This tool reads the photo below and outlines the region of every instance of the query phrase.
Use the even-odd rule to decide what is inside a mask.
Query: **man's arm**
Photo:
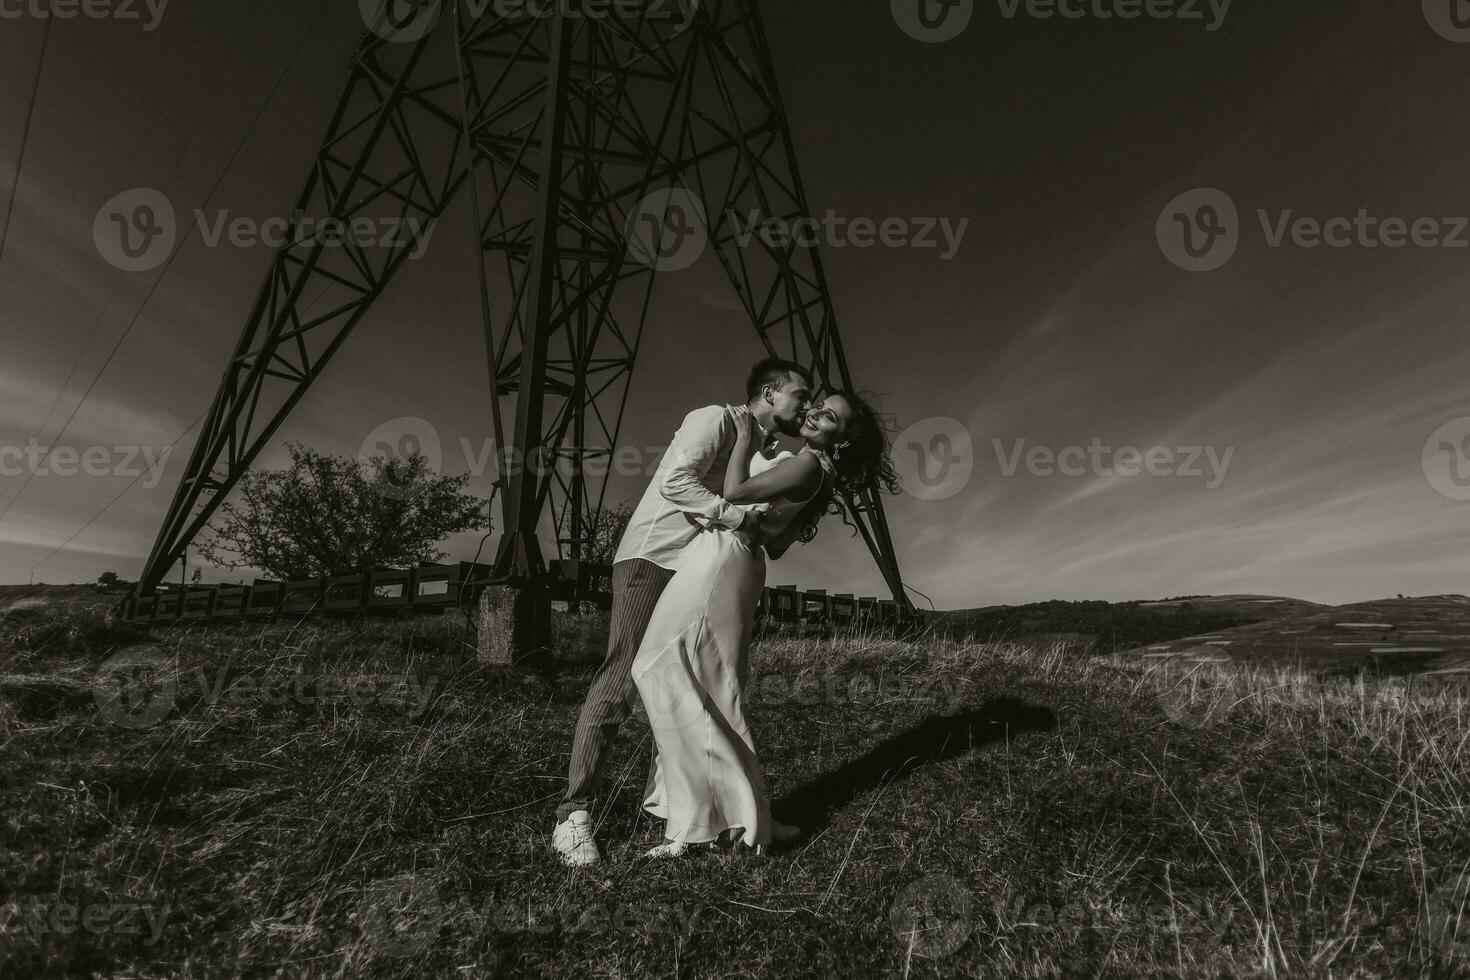
[[[752,515],[707,489],[700,481],[708,472],[718,454],[729,423],[724,410],[718,406],[711,406],[688,413],[670,444],[659,480],[659,493],[681,511],[733,530],[740,529]]]

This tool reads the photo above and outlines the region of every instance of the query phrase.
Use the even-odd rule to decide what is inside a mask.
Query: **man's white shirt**
[[[722,495],[725,476],[742,417],[749,412],[746,407],[726,404],[703,407],[687,414],[659,463],[654,476],[630,518],[614,558],[614,563],[635,558],[645,559],[667,569],[677,570],[681,551],[705,528],[717,525],[733,530],[739,529],[749,508],[726,501]],[[769,434],[761,427],[763,439]]]

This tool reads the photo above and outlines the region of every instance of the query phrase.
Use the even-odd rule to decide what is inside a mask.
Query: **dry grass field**
[[[98,602],[76,594],[0,612],[0,977],[1006,977],[1450,977],[1470,975],[1470,744],[1470,702],[1463,687],[1422,688],[1364,675],[1325,677],[1284,665],[1083,653],[1065,646],[862,635],[762,637],[755,651],[749,710],[778,814],[810,831],[801,844],[765,857],[717,851],[662,864],[638,858],[660,832],[637,808],[652,741],[641,715],[628,724],[595,818],[608,861],[590,873],[564,870],[546,847],[576,712],[601,642],[599,617],[560,617],[557,662],[541,672],[479,666],[462,616],[144,630],[116,623]]]

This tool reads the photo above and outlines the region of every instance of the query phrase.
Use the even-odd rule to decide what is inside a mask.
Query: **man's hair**
[[[762,388],[768,384],[780,386],[786,383],[789,375],[797,375],[810,386],[813,380],[810,372],[798,363],[777,357],[768,357],[756,363],[752,368],[747,378],[746,387],[747,400],[753,399],[759,395]]]

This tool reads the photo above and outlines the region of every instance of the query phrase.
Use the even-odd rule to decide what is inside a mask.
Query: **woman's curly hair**
[[[876,395],[839,389],[829,394],[842,396],[853,407],[853,417],[844,438],[847,445],[832,455],[833,472],[824,471],[825,476],[821,487],[797,516],[795,540],[805,544],[814,538],[822,517],[829,513],[839,515],[856,535],[858,529],[848,513],[844,500],[850,494],[855,496],[870,485],[876,486],[880,492],[899,493],[900,485],[891,459],[889,435],[897,427],[891,416],[880,414],[872,404]]]

